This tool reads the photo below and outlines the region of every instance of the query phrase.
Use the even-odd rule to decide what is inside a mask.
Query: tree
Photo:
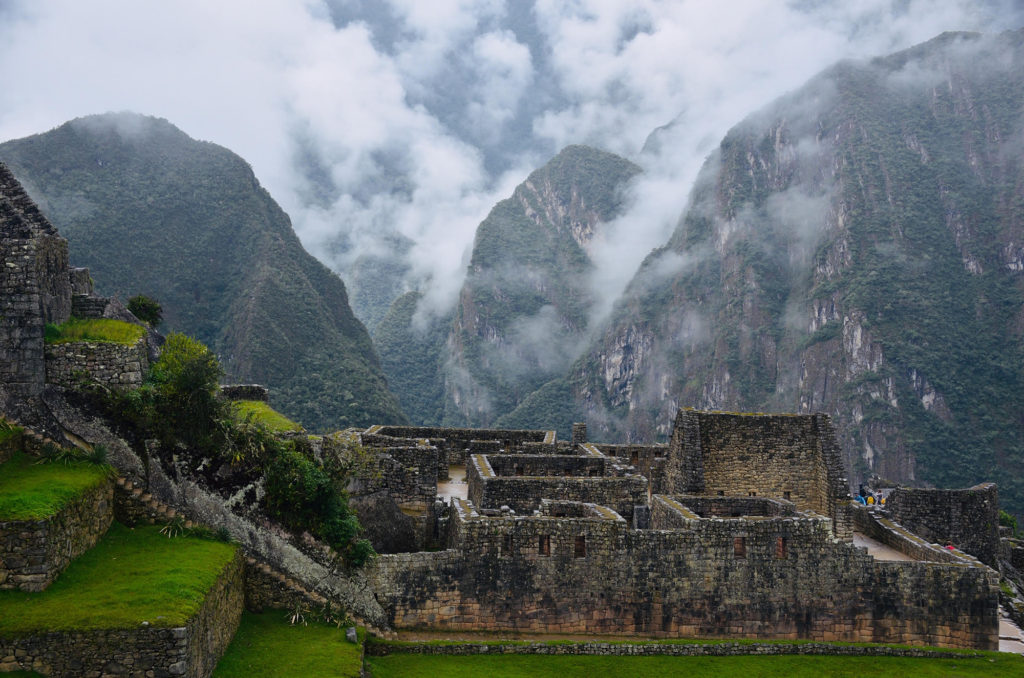
[[[159,325],[162,320],[162,307],[156,300],[148,296],[142,294],[131,297],[128,301],[127,306],[129,311],[138,318],[147,323],[154,328]]]

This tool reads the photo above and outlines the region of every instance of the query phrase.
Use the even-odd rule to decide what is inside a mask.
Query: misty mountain
[[[640,171],[636,165],[613,154],[583,146],[569,146],[532,174],[506,199],[498,203],[477,229],[471,258],[455,313],[437,318],[418,310],[421,294],[411,293],[398,299],[374,332],[385,370],[403,407],[413,421],[464,426],[492,426],[548,381],[562,376],[586,344],[595,299],[591,279],[595,269],[587,250],[602,224],[619,214],[626,183]],[[515,418],[533,426],[549,426],[545,411]]]
[[[445,387],[445,420],[471,426],[490,426],[499,416],[512,411],[526,397],[554,376],[560,376],[583,349],[594,299],[588,277],[594,270],[587,250],[600,224],[613,218],[621,210],[623,185],[641,170],[632,163],[612,154],[582,146],[570,146],[528,177],[507,200],[498,203],[477,230],[473,251],[447,344],[449,351]]]
[[[1007,506],[1024,511],[1024,343],[1024,31],[993,36],[947,34],[915,48],[867,62],[842,62],[734,127],[707,160],[670,242],[649,256],[617,307],[607,330],[575,364],[566,380],[597,437],[642,440],[666,435],[677,407],[689,405],[722,410],[826,412],[835,418],[848,465],[857,480],[871,474],[956,488],[995,478]]]
[[[386,383],[367,331],[351,312],[343,281],[303,250],[287,216],[259,184],[245,160],[221,147],[192,139],[166,121],[130,114],[112,114],[76,119],[49,132],[1,144],[0,155],[69,242],[73,264],[89,267],[100,293],[123,298],[141,292],[157,298],[163,306],[166,329],[186,332],[215,349],[231,381],[267,384],[274,406],[314,431],[405,420]]]

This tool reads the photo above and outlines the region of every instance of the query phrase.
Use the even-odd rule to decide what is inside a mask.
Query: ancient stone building
[[[669,446],[589,444],[580,430],[571,443],[555,441],[553,432],[474,431],[377,427],[364,433],[363,442],[386,452],[401,440],[388,434],[420,435],[399,466],[423,474],[435,467],[443,480],[447,465],[466,465],[467,493],[431,515],[441,550],[381,555],[367,573],[377,597],[395,627],[695,637],[734,637],[889,642],[994,649],[997,645],[998,574],[970,555],[904,536],[900,527],[864,509],[857,521],[875,536],[914,555],[905,562],[879,560],[852,543],[855,509],[848,495],[832,427],[826,416],[745,415],[680,410]],[[385,488],[391,480],[386,474],[377,480]]]
[[[45,324],[66,322],[71,312],[71,281],[69,274],[67,242],[41,213],[6,166],[0,163],[0,381],[14,400],[35,399],[41,395],[45,380],[43,345]]]

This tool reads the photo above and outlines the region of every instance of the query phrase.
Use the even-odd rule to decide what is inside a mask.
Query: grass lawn
[[[272,432],[280,432],[301,431],[302,427],[270,407],[268,403],[261,401],[242,400],[233,402],[235,410],[241,420],[251,415],[254,421],[263,425]]]
[[[287,621],[287,612],[271,611],[260,614],[244,613],[237,634],[213,674],[213,678],[267,678],[300,676],[304,678],[339,677],[359,677],[361,668],[361,646],[346,641],[344,631],[334,626],[312,623],[307,626],[290,626]]]
[[[145,329],[137,325],[119,320],[107,319],[84,319],[72,318],[60,325],[47,324],[44,342],[51,344],[67,343],[79,341],[106,342],[133,345],[145,334]]]
[[[1024,658],[1011,654],[987,653],[985,657],[972,659],[929,659],[882,657],[774,656],[700,657],[625,657],[528,655],[450,656],[395,655],[366,658],[373,678],[457,678],[483,676],[508,678],[550,676],[561,678],[637,678],[679,675],[709,677],[777,678],[848,676],[852,678],[872,676],[928,678],[954,676],[999,678],[1024,676]]]
[[[101,484],[111,471],[109,467],[83,462],[38,464],[38,459],[18,452],[7,462],[0,466],[0,520],[40,520],[54,515],[70,501],[86,490]]]
[[[158,525],[131,529],[115,523],[97,545],[74,561],[45,592],[0,591],[0,634],[9,636],[46,630],[56,631],[135,627],[147,620],[151,625],[164,627],[181,626],[198,610],[205,595],[235,553],[236,545],[191,537],[168,538],[159,532]]]

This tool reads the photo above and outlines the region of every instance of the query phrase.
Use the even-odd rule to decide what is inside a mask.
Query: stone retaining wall
[[[132,346],[109,342],[75,342],[46,345],[46,383],[75,388],[84,378],[90,378],[105,385],[122,388],[135,387],[141,385],[149,365],[146,339],[142,338]]]
[[[821,643],[737,643],[733,642],[709,643],[616,643],[602,642],[568,643],[523,642],[515,643],[467,643],[433,644],[404,642],[395,643],[369,640],[364,647],[367,656],[386,656],[392,654],[446,655],[516,654],[523,655],[571,655],[630,656],[732,656],[755,655],[819,655],[842,656],[882,656],[972,660],[981,661],[986,655],[921,648],[863,645],[845,645]]]
[[[999,537],[998,528],[999,503],[996,484],[986,483],[968,489],[946,490],[911,488],[897,488],[888,495],[885,510],[894,521],[928,541],[943,544],[950,543],[965,552],[970,553],[989,566],[998,568]]]
[[[487,429],[472,429],[405,426],[375,426],[361,434],[363,444],[375,446],[396,445],[385,438],[427,439],[442,451],[441,460],[443,465],[454,464],[461,465],[467,463],[467,454],[521,451],[527,453],[549,454],[554,452],[556,444],[554,431]]]
[[[0,589],[15,589],[25,591],[42,591],[53,582],[72,560],[91,548],[105,534],[113,519],[113,479],[111,478],[98,486],[86,491],[54,516],[46,520],[0,522]]]
[[[226,649],[239,623],[243,605],[243,561],[239,551],[208,593],[199,611],[184,627],[170,628],[139,627],[134,629],[75,632],[55,632],[32,636],[0,638],[0,671],[31,670],[56,678],[64,676],[124,676],[134,678],[185,676],[189,678],[208,678]]]
[[[366,573],[397,628],[603,634],[634,634],[661,637],[716,637],[867,642],[996,649],[998,588],[994,573],[987,567],[961,564],[876,562],[865,550],[834,538],[830,519],[807,512],[794,516],[703,519],[680,512],[679,529],[635,530],[611,510],[602,518],[505,515],[489,518],[466,500],[454,500],[449,532],[449,551],[381,556]]]
[[[255,384],[234,384],[232,385],[222,385],[220,388],[221,395],[228,400],[233,401],[254,401],[269,402],[269,392],[266,386]]]

